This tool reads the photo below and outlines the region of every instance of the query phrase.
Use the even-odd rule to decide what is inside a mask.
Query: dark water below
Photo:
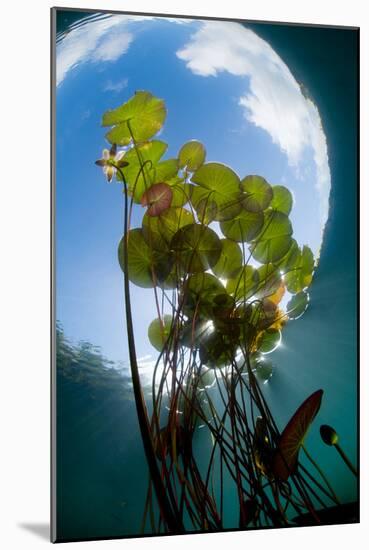
[[[357,439],[357,273],[357,65],[356,58],[357,34],[352,31],[255,24],[251,28],[266,39],[287,64],[298,81],[304,82],[319,108],[328,142],[332,181],[331,208],[318,271],[311,289],[311,305],[302,323],[291,323],[284,332],[285,348],[276,351],[273,357],[278,368],[270,384],[265,387],[265,395],[282,426],[304,397],[319,387],[326,391],[319,419],[336,427],[348,455],[356,463]],[[58,384],[57,391],[58,435],[58,476],[57,480],[58,530],[61,539],[90,538],[134,535],[139,534],[147,481],[147,471],[140,439],[130,381],[114,373],[99,352],[86,345],[75,349],[63,340],[58,349]],[[346,502],[357,499],[356,481],[329,448],[321,445],[316,426],[309,437],[309,447],[318,454],[320,464],[330,472],[331,479],[340,497]]]

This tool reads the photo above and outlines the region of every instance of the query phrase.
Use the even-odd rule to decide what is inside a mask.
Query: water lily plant
[[[292,193],[284,186],[270,184],[263,176],[247,173],[241,178],[231,167],[219,162],[206,162],[206,148],[200,141],[192,140],[184,144],[174,158],[164,158],[168,145],[155,137],[166,120],[165,102],[146,91],[139,91],[125,103],[103,114],[102,124],[109,129],[106,136],[112,147],[95,163],[102,167],[109,182],[114,178],[124,186],[124,233],[118,247],[118,259],[124,275],[125,305],[132,380],[143,444],[149,468],[150,478],[142,528],[155,532],[215,531],[225,528],[225,475],[233,482],[240,513],[240,528],[289,525],[293,514],[308,513],[319,523],[316,507],[336,502],[330,490],[307,469],[299,458],[299,450],[305,443],[307,431],[319,410],[323,392],[319,389],[304,402],[281,433],[263,394],[262,385],[269,380],[273,372],[271,353],[280,343],[284,326],[302,316],[309,304],[309,289],[317,263],[310,248],[297,244],[289,215],[293,206]],[[141,381],[134,338],[130,284],[152,290],[157,314],[148,328],[148,339],[159,354],[153,374],[151,403],[148,408]],[[131,211],[141,209],[141,227],[130,228]]]

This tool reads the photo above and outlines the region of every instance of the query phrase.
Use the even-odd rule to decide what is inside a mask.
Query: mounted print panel
[[[357,350],[358,60],[359,32],[357,28],[227,20],[56,8],[52,10],[53,265],[52,458],[52,541],[69,541],[304,526],[358,522],[358,373]]]

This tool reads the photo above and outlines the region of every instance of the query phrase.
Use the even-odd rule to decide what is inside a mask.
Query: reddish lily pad
[[[283,431],[276,451],[272,463],[272,471],[275,477],[286,481],[291,473],[294,473],[297,463],[299,450],[303,443],[308,430],[320,408],[323,392],[323,390],[318,390],[308,397],[297,410],[292,417]]]
[[[172,202],[173,194],[171,187],[165,183],[161,182],[153,185],[142,195],[141,202],[141,206],[148,206],[147,214],[153,217],[158,216],[170,207]]]

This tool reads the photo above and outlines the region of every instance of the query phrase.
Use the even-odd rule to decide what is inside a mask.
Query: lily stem
[[[324,481],[330,492],[334,501],[339,505],[341,504],[331,485],[328,480],[324,473],[320,467],[307,450],[305,446],[306,445],[302,445],[303,451],[304,449],[305,454],[309,460],[317,470]]]
[[[336,443],[334,446],[346,464],[353,474],[357,477],[358,475],[358,473],[356,469],[348,458],[347,456],[338,444]]]
[[[163,518],[170,532],[175,533],[180,533],[184,531],[181,519],[175,516],[168,500],[163,482],[161,478],[155,455],[149,424],[148,415],[141,385],[135,346],[131,306],[129,285],[128,268],[128,192],[126,179],[121,169],[115,165],[121,176],[124,186],[124,193],[125,197],[124,206],[124,282],[125,303],[127,331],[132,381],[139,424],[145,453],[149,468],[150,474]]]

